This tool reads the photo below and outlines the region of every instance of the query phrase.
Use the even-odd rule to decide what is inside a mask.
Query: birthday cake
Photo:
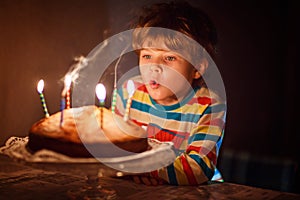
[[[148,144],[145,130],[138,126],[130,120],[124,121],[122,117],[114,114],[109,110],[105,108],[101,108],[94,106],[82,106],[84,107],[67,109],[62,112],[58,112],[33,124],[29,132],[29,141],[27,146],[30,151],[35,152],[42,149],[47,149],[72,157],[116,157],[125,156],[134,153],[138,153],[146,151],[148,148]]]

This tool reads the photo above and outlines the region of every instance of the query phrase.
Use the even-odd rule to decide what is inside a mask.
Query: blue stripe
[[[192,154],[188,155],[194,160],[197,162],[197,163],[202,169],[204,173],[207,177],[210,181],[212,177],[213,177],[214,173],[214,171],[208,167],[204,161],[199,157],[199,155]]]
[[[124,109],[126,106],[127,101],[128,100],[124,99],[123,90],[122,89],[118,89],[117,92],[117,93],[122,101]]]
[[[222,134],[218,141],[217,142],[217,149],[219,150],[221,146],[223,140],[224,134],[224,130],[222,130]]]
[[[141,103],[133,99],[132,101],[131,108],[133,108],[141,111],[146,112],[148,113],[150,108],[152,107],[146,104]]]
[[[174,165],[172,164],[168,166],[167,169],[168,176],[169,180],[169,183],[173,185],[178,185],[178,184],[175,172]]]
[[[184,122],[188,122],[197,123],[202,115],[200,114],[192,114],[188,113],[184,114],[184,113],[171,112],[167,112],[164,110],[159,110],[146,104],[133,100],[132,103],[131,108],[136,109],[143,112],[146,112],[152,115],[165,119],[174,120]]]
[[[226,104],[217,104],[219,105],[212,106],[206,107],[208,108],[204,111],[203,115],[204,114],[216,113],[221,112],[226,110]]]
[[[220,139],[220,136],[207,134],[208,133],[199,133],[195,134],[193,136],[189,137],[188,142],[188,144],[190,144],[194,141],[208,140],[216,142]]]
[[[201,88],[199,87],[195,87],[194,89],[190,91],[184,99],[180,102],[176,104],[168,106],[164,105],[164,106],[161,105],[156,103],[154,99],[149,95],[150,100],[152,104],[156,107],[159,106],[159,107],[162,106],[164,110],[169,111],[177,109],[189,102],[195,95],[195,93]]]

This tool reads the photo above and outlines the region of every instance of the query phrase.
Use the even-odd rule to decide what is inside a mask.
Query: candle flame
[[[69,89],[71,85],[72,81],[72,76],[67,74],[65,77],[64,83],[66,88]]]
[[[38,82],[37,89],[38,93],[42,93],[44,88],[44,80],[42,79]]]
[[[96,85],[96,89],[95,89],[97,97],[100,101],[104,101],[106,97],[106,90],[104,85],[100,83]]]
[[[132,98],[132,96],[134,93],[135,89],[134,82],[131,80],[130,79],[127,83],[127,90],[130,98],[131,96]]]
[[[65,97],[68,90],[70,89],[72,81],[72,76],[70,74],[66,74],[68,75],[65,75],[64,82],[64,86],[63,90],[61,94],[62,97]]]

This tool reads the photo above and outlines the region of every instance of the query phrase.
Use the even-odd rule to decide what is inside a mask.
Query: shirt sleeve
[[[226,105],[222,103],[217,102],[208,106],[205,110],[203,114],[195,127],[191,131],[190,135],[188,139],[188,145],[186,150],[178,156],[172,164],[168,166],[152,172],[151,176],[163,179],[170,184],[175,185],[196,185],[204,183],[211,179],[214,175],[215,170],[217,162],[218,152],[223,139],[226,109]]]

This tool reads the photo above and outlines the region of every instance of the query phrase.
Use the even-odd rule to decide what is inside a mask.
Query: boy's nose
[[[162,70],[161,66],[157,65],[158,64],[153,64],[153,66],[152,64],[150,68],[151,72],[160,73],[162,72]]]

